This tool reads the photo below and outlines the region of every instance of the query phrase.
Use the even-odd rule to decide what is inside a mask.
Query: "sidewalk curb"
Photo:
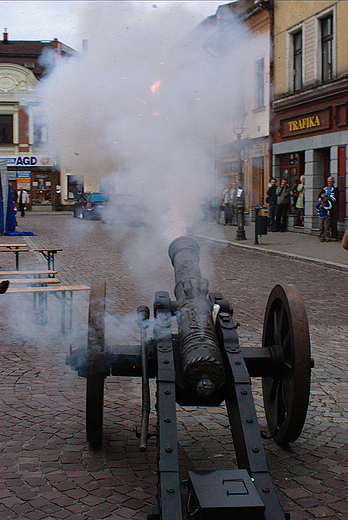
[[[261,247],[253,246],[235,242],[230,241],[226,239],[221,239],[213,238],[201,235],[191,234],[190,236],[197,238],[208,240],[213,242],[229,244],[229,245],[246,249],[251,250],[255,250],[259,252],[263,252],[270,255],[276,256],[280,256],[285,257],[290,259],[302,261],[310,263],[314,263],[318,265],[324,265],[331,268],[342,271],[348,271],[348,265],[323,260],[314,258],[301,256],[291,253],[280,251],[276,251],[268,249]]]

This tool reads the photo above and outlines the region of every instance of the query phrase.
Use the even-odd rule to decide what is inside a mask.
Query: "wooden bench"
[[[0,279],[0,281],[2,281],[6,279],[10,282],[11,285],[30,285],[37,286],[44,285],[59,284],[60,280],[56,278],[31,278],[33,279],[27,278],[16,278],[12,279],[10,278],[6,278],[4,279]]]
[[[15,244],[7,243],[1,244],[0,242],[0,247],[13,249],[18,248],[24,247],[28,248],[28,245],[25,243],[19,243]]]
[[[25,277],[32,276],[36,278],[37,277],[41,277],[42,275],[50,277],[54,277],[58,272],[59,271],[51,270],[40,270],[10,271],[4,271],[0,269],[0,276],[8,277],[15,276],[21,276]]]
[[[0,253],[9,252],[14,253],[16,257],[16,270],[19,270],[19,253],[37,252],[41,253],[47,261],[48,265],[48,270],[54,269],[54,257],[57,252],[62,251],[62,249],[56,248],[38,248],[30,249],[27,245],[18,247],[14,247],[10,245],[6,245],[6,248],[0,249]]]
[[[61,332],[66,332],[65,322],[66,308],[67,306],[70,311],[70,315],[68,331],[71,333],[72,329],[73,309],[73,293],[76,291],[90,290],[89,286],[82,285],[70,286],[58,286],[34,287],[9,287],[2,297],[1,302],[3,302],[6,295],[15,294],[36,294],[39,298],[39,307],[41,315],[41,320],[43,324],[47,323],[48,294],[54,294],[55,296],[61,304]]]

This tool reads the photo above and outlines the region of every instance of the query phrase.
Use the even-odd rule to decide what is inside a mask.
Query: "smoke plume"
[[[101,187],[109,193],[130,193],[138,195],[147,208],[142,217],[148,226],[139,227],[139,242],[142,260],[146,254],[146,245],[165,255],[169,243],[176,237],[187,233],[195,222],[201,218],[204,203],[212,198],[221,187],[217,185],[214,169],[214,155],[217,136],[225,132],[233,140],[231,117],[247,103],[251,87],[246,74],[252,59],[252,43],[246,36],[246,28],[231,17],[218,29],[207,22],[188,32],[188,22],[192,23],[192,13],[181,2],[164,2],[157,4],[130,2],[87,2],[81,15],[80,35],[88,41],[88,50],[75,58],[64,59],[39,85],[40,111],[46,114],[53,154],[59,159],[61,168],[85,177],[85,189],[94,191]],[[149,252],[149,259],[153,262],[153,254]],[[130,256],[134,259],[133,247]]]

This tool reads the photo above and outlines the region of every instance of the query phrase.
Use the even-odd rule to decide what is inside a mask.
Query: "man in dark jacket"
[[[275,178],[271,178],[271,184],[268,190],[267,191],[267,195],[268,199],[267,201],[269,205],[269,225],[270,231],[275,231],[276,229],[276,222],[277,200],[277,196],[276,192],[277,188],[277,182]]]
[[[338,213],[339,190],[334,184],[334,179],[331,175],[327,180],[328,186],[324,187],[319,194],[319,199],[322,194],[326,194],[328,197],[333,207],[330,209],[330,223],[331,237],[333,241],[337,241],[338,237],[337,223]]]
[[[277,200],[276,223],[276,231],[279,231],[283,232],[287,230],[287,215],[290,202],[290,189],[288,185],[288,179],[284,178],[281,182],[281,186],[277,188],[276,192],[277,196]]]

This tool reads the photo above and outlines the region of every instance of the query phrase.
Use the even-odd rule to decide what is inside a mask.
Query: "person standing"
[[[24,217],[25,215],[25,207],[28,202],[29,202],[29,196],[26,190],[25,190],[21,187],[18,192],[17,199],[17,203],[18,209],[21,213],[21,217]]]
[[[329,217],[332,204],[327,195],[324,192],[319,199],[319,201],[315,208],[318,210],[319,222],[319,236],[320,242],[330,241],[329,235],[330,233],[330,219]]]
[[[224,211],[225,223],[224,222],[225,227],[228,224],[232,225],[232,216],[230,208],[230,191],[232,188],[232,184],[229,184],[227,188],[224,190],[222,195]]]
[[[272,178],[271,181],[270,186],[267,191],[267,198],[266,202],[268,202],[269,206],[269,227],[272,232],[276,231],[276,222],[277,200],[277,193],[276,195],[277,187],[277,182],[275,178]]]
[[[296,225],[303,227],[304,225],[304,215],[305,193],[305,175],[300,176],[300,182],[297,187],[297,191],[298,195],[295,208],[296,207],[298,211],[297,217],[295,226]]]
[[[330,225],[331,237],[333,241],[338,241],[338,231],[337,227],[338,211],[339,193],[339,189],[334,184],[334,179],[331,175],[327,180],[328,185],[321,190],[319,197],[325,193],[328,197],[332,205],[330,212]]]
[[[233,181],[232,186],[232,187],[230,191],[230,209],[232,218],[231,219],[231,225],[233,226],[237,226],[238,217],[237,212],[237,191],[238,193],[237,183]]]
[[[276,231],[286,232],[287,228],[287,215],[290,202],[290,188],[288,185],[288,179],[284,178],[281,182],[281,186],[277,188],[276,192],[277,196],[276,224]]]

